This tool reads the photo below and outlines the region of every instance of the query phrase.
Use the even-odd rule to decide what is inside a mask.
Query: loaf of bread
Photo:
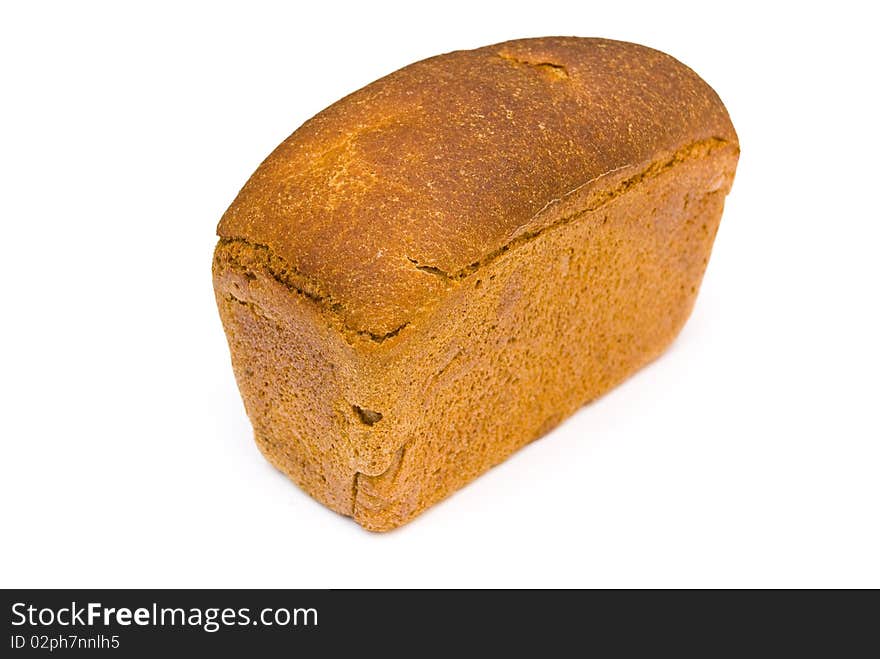
[[[524,446],[661,354],[682,327],[693,307],[740,153],[736,134],[718,95],[690,69],[662,52],[629,43],[587,38],[542,38],[521,40],[438,56],[407,66],[345,97],[302,125],[261,164],[220,221],[213,270],[216,299],[231,351],[233,368],[258,445],[269,461],[315,498],[370,530],[388,530],[403,524]]]

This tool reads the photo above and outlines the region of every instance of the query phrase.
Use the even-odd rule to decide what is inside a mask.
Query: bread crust
[[[237,379],[258,445],[269,460],[318,500],[373,531],[398,527],[531,441],[659,355],[679,331],[693,306],[735,170],[740,147],[721,100],[691,71],[667,55],[640,46],[598,39],[549,38],[516,41],[432,58],[400,70],[343,99],[307,122],[262,164],[221,220],[214,260],[214,287]]]
[[[265,246],[286,263],[291,278],[341,316],[344,327],[379,340],[404,329],[420,311],[444,296],[446,282],[430,273],[462,276],[514,239],[560,220],[594,189],[605,189],[634,174],[692,144],[708,140],[736,143],[736,134],[720,98],[694,72],[670,56],[644,46],[610,40],[560,37],[511,41],[470,51],[457,51],[412,64],[370,84],[325,109],[294,132],[259,167],[221,219],[217,235]]]

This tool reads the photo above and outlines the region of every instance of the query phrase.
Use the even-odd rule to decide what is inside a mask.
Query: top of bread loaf
[[[694,72],[670,56],[639,45],[601,39],[555,37],[512,41],[474,50],[453,52],[409,65],[343,98],[302,125],[261,164],[222,218],[217,231],[221,239],[239,239],[266,249],[284,264],[283,280],[341,316],[343,326],[378,341],[397,334],[431,300],[515,243],[566,217],[566,201],[574,194],[602,190],[688,148],[709,142],[736,142],[736,133],[718,96]]]

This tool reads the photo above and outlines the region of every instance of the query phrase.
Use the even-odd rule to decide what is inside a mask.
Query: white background
[[[800,3],[640,3],[593,3],[377,3],[189,4],[68,3],[4,5],[0,18],[0,165],[2,413],[0,420],[0,586],[189,587],[542,586],[880,586],[880,423],[878,419],[878,252],[876,63],[880,60],[871,18],[843,2],[821,11]],[[743,145],[739,169],[695,312],[678,340],[663,358],[502,465],[397,532],[375,536],[314,502],[265,462],[253,444],[212,295],[210,267],[216,221],[260,161],[298,125],[339,97],[405,64],[437,53],[520,37],[557,34],[608,37],[644,43],[675,55],[702,75],[726,102]]]

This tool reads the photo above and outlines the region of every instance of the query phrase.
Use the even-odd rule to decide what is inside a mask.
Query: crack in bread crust
[[[537,229],[523,231],[477,261],[454,272],[446,272],[437,266],[421,263],[410,257],[406,257],[417,270],[436,275],[453,284],[477,274],[481,269],[523,245],[540,238],[546,232],[576,221],[601,208],[641,183],[661,174],[677,164],[692,159],[708,157],[719,149],[731,146],[730,142],[721,138],[696,141],[677,151],[670,156],[650,163],[635,174],[626,178],[610,189],[594,191],[586,206],[543,226],[538,221],[541,216],[562,202],[584,190],[588,185],[632,166],[625,166],[586,181],[562,196],[549,201],[523,226],[540,225]],[[338,326],[348,339],[356,337],[379,343],[396,337],[422,313],[423,308],[416,310],[412,317],[388,332],[380,333],[354,327],[345,322],[344,305],[323,289],[318,281],[305,275],[274,253],[270,246],[241,238],[218,240],[218,250],[221,246],[241,244],[265,255],[265,267],[272,277],[292,292],[303,296],[320,305],[324,311],[339,317]]]

